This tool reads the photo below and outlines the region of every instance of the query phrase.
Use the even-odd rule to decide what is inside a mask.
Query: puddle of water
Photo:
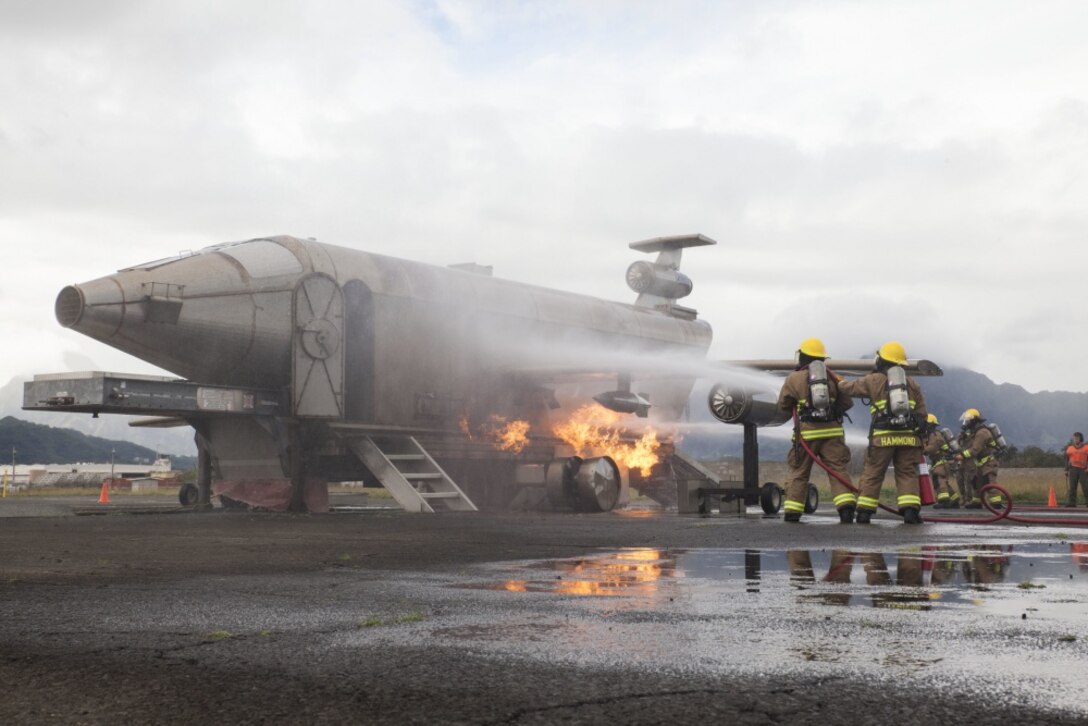
[[[626,549],[621,551],[592,557],[523,563],[512,570],[523,575],[493,582],[473,583],[464,587],[515,592],[548,592],[565,595],[598,596],[654,597],[672,579],[682,576],[676,572],[676,555],[668,551],[653,549]]]
[[[980,613],[1079,618],[1088,602],[1088,543],[1059,542],[1010,545],[926,545],[889,552],[861,550],[702,550],[626,549],[591,557],[504,564],[501,579],[461,585],[468,588],[626,600],[639,607],[682,601],[687,612],[719,612],[723,598],[793,595],[798,603],[922,611],[951,608],[972,609]]]

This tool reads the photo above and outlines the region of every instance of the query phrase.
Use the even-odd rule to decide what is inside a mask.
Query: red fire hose
[[[1040,524],[1078,526],[1088,526],[1088,517],[1032,517],[1012,516],[1013,498],[1005,488],[995,483],[990,483],[980,488],[977,494],[985,508],[991,513],[991,517],[948,517],[927,515],[926,521],[933,522],[968,524],[991,524],[1002,520],[1022,524]],[[798,430],[797,439],[812,460],[845,487],[856,494],[860,491],[837,473],[831,470],[800,435]],[[985,493],[995,491],[1004,497],[1007,506],[999,510],[992,505]],[[899,511],[879,502],[879,508],[898,516]]]

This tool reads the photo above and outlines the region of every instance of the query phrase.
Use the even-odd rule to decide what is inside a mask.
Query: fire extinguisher
[[[928,464],[924,455],[922,455],[919,465],[919,493],[922,506],[929,506],[934,504],[936,500],[934,495],[933,486]]]

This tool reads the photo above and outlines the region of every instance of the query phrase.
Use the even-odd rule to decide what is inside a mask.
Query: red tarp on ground
[[[258,479],[254,480],[229,480],[213,481],[212,494],[221,495],[254,506],[273,511],[287,511],[291,497],[291,484],[289,479]],[[309,512],[327,512],[329,505],[327,483],[322,480],[308,480],[304,486],[303,497],[304,504]]]

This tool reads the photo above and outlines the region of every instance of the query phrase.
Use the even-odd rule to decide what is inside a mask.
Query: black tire
[[[760,494],[760,504],[763,510],[767,514],[777,514],[781,509],[783,497],[782,489],[776,484],[772,482],[767,482],[761,487]]]
[[[815,484],[809,483],[808,493],[804,509],[805,514],[811,514],[817,511],[819,504],[819,494]]]
[[[186,483],[181,486],[178,496],[181,506],[192,506],[196,504],[199,497],[199,493],[197,487],[191,483]]]

